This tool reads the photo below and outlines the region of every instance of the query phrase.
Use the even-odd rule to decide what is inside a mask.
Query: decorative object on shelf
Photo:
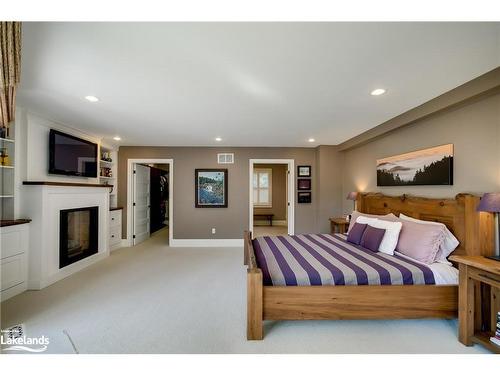
[[[488,212],[493,213],[497,215],[500,213],[500,193],[485,193],[482,197],[476,211],[484,212]],[[497,255],[499,251],[500,231],[500,220],[498,223],[498,228],[496,238],[496,249]],[[488,258],[500,261],[500,256],[488,256]]]
[[[228,207],[228,169],[195,169],[195,208],[224,208]]]
[[[101,161],[109,162],[111,163],[113,161],[111,157],[111,153],[108,151],[101,151]]]
[[[8,138],[8,128],[4,126],[0,126],[0,138],[4,138],[2,139]]]
[[[3,166],[10,166],[10,157],[9,159],[7,148],[1,148],[0,151],[0,165]]]
[[[298,192],[298,203],[311,203],[312,199],[311,192]]]
[[[0,62],[1,67],[0,82],[0,89],[2,93],[0,96],[0,126],[9,128],[9,124],[15,120],[15,103],[17,87],[20,81],[21,67],[21,22],[0,22],[0,38],[1,44],[0,49],[2,50]],[[8,129],[6,135],[3,139],[8,137]]]
[[[346,198],[348,200],[352,200],[353,202],[353,210],[356,210],[356,201],[358,193],[356,192],[349,192]],[[350,221],[350,216],[349,219]]]
[[[297,179],[297,189],[300,190],[311,190],[311,179],[310,179],[301,178]]]
[[[112,169],[108,167],[100,167],[100,177],[105,177],[109,178],[113,177],[112,173]]]
[[[311,177],[311,166],[297,166],[297,176],[300,177]]]
[[[377,186],[400,186],[423,185],[453,185],[453,143],[411,152],[377,160]]]

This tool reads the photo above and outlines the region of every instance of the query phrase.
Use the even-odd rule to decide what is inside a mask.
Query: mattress
[[[438,267],[428,266],[399,255],[393,256],[379,252],[375,253],[362,247],[347,242],[345,234],[304,234],[294,236],[271,236],[259,237],[253,240],[253,245],[257,262],[263,273],[264,285],[284,286],[336,285],[433,285],[440,281],[452,284],[454,272],[449,269],[457,270],[447,265],[442,265]],[[433,268],[444,274],[444,276],[437,275]]]

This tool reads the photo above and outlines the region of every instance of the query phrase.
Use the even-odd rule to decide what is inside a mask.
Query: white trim
[[[172,239],[169,246],[172,247],[239,247],[243,246],[243,239]]]
[[[133,165],[137,163],[146,164],[169,164],[169,202],[168,206],[169,212],[169,243],[171,247],[173,240],[173,223],[174,225],[173,216],[173,188],[174,166],[174,159],[166,159],[156,158],[154,159],[128,159],[127,162],[127,228],[126,239],[128,248],[133,245],[131,232],[133,231],[132,224],[132,209],[133,199],[132,195],[133,179]]]
[[[294,230],[295,218],[294,214],[295,206],[295,163],[294,159],[249,159],[249,230],[253,231],[253,176],[254,164],[285,164],[288,166],[287,187],[288,199],[287,212],[288,230],[288,234],[294,235]]]

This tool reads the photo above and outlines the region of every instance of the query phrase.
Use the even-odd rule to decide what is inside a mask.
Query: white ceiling
[[[216,145],[239,146],[315,146],[319,144],[338,144],[486,72],[500,66],[500,23],[23,23],[22,80],[17,103],[51,119],[108,139],[120,134],[123,145],[146,145],[201,146]],[[385,95],[374,97],[369,93],[379,86],[388,90]],[[91,104],[83,98],[87,95],[95,95],[101,100]],[[215,143],[215,136],[223,137],[223,142]],[[311,136],[317,141],[313,144],[306,142]]]

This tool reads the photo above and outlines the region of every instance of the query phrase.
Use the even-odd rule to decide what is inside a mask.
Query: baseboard
[[[130,241],[127,239],[122,239],[121,243],[121,247],[130,247],[131,245]]]
[[[273,220],[272,222],[273,226],[282,226],[287,227],[287,225],[288,225],[286,220]],[[254,226],[269,226],[269,220],[257,220],[255,221],[254,222]]]
[[[243,246],[243,239],[172,239],[170,242],[170,247],[239,247]]]

